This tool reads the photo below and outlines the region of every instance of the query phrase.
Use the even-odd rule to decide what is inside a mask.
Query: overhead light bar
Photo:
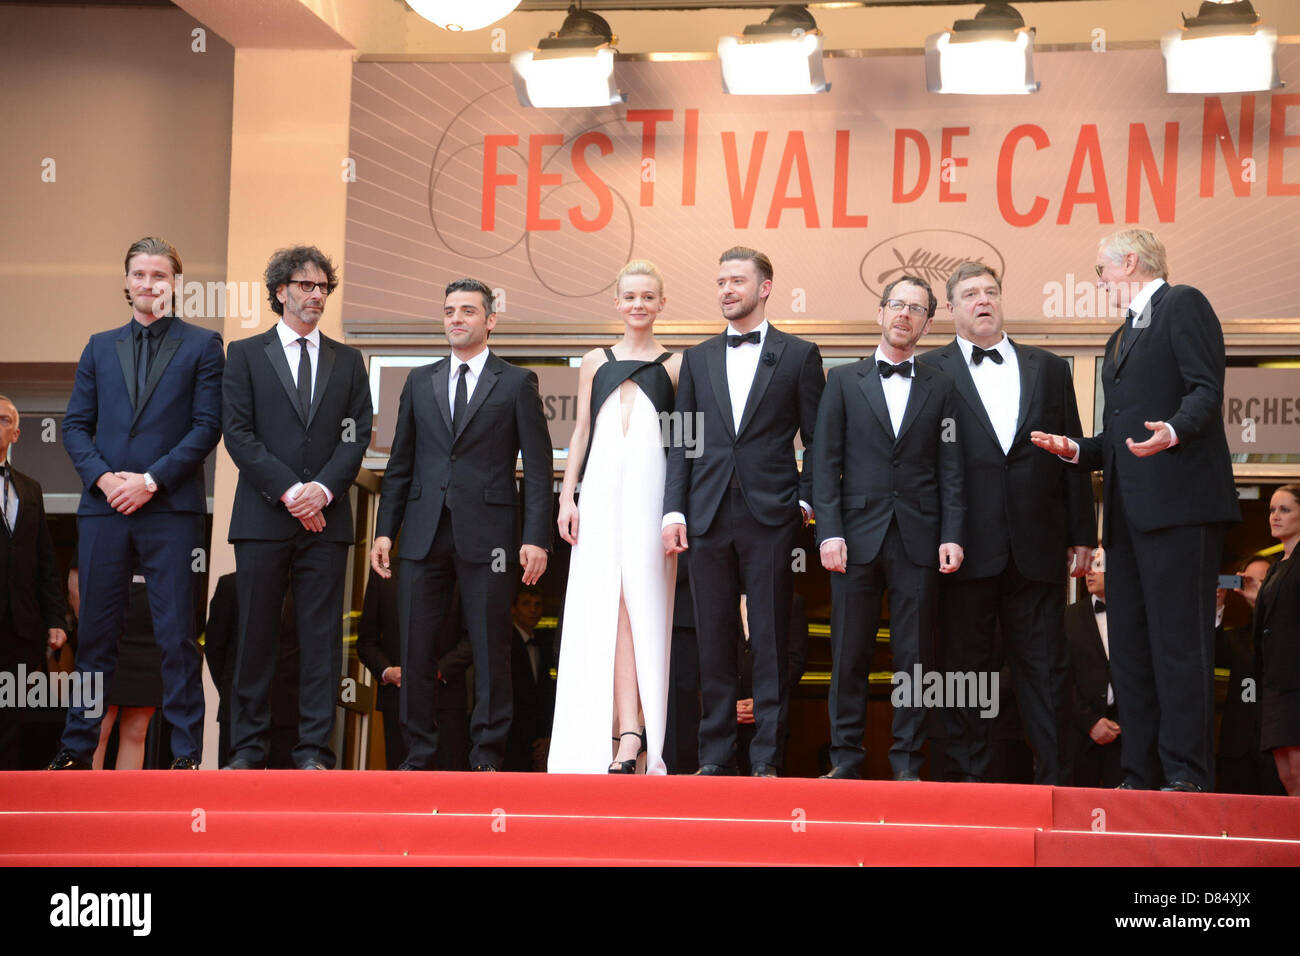
[[[614,36],[608,23],[598,15],[570,5],[567,17],[559,30],[540,40],[537,48],[512,55],[511,63],[515,89],[521,105],[541,108],[567,108],[600,107],[625,102],[627,97],[618,90],[614,81]]]
[[[741,95],[796,95],[828,92],[831,86],[825,80],[823,66],[823,38],[814,18],[802,4],[777,6],[764,23],[747,25],[740,36],[731,35],[720,38],[717,49],[722,69],[723,89],[725,93]]]
[[[989,2],[971,20],[956,20],[951,31],[931,35],[926,39],[925,56],[927,89],[934,93],[989,95],[1036,93],[1042,85],[1034,80],[1033,55],[1035,28],[1026,27],[1020,13],[1006,2]]]
[[[1166,88],[1168,93],[1213,94],[1263,91],[1283,87],[1276,62],[1277,36],[1275,29],[1258,26],[1259,17],[1248,0],[1240,2],[1202,2],[1197,17],[1183,17],[1184,26],[1162,36],[1161,43],[1166,69]]]
[[[503,18],[517,7],[522,0],[407,0],[409,6],[422,17],[451,32],[474,31],[490,25]]]

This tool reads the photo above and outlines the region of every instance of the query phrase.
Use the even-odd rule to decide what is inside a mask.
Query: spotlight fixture
[[[510,58],[517,97],[522,105],[543,108],[601,107],[624,102],[628,98],[617,89],[613,75],[616,38],[607,22],[600,16],[572,4],[560,29],[539,41],[535,49],[517,53]]]
[[[747,25],[740,36],[731,35],[720,38],[717,49],[722,69],[724,93],[746,95],[785,95],[829,92],[823,69],[823,38],[814,18],[804,5],[779,5],[763,23]]]
[[[1033,66],[1034,28],[1026,27],[1020,14],[1006,2],[988,2],[976,13],[973,19],[955,21],[952,31],[930,35],[926,40],[925,57],[927,88],[930,92],[980,95],[1025,94],[1038,91],[1040,84],[1034,80]]]
[[[448,31],[457,32],[478,30],[502,19],[519,5],[522,0],[407,0],[408,5],[419,15]]]
[[[1282,87],[1276,61],[1277,35],[1274,29],[1258,26],[1259,17],[1248,0],[1239,2],[1202,2],[1197,17],[1183,17],[1184,26],[1162,36],[1161,43],[1166,69],[1166,88],[1168,93],[1212,94],[1263,91]]]

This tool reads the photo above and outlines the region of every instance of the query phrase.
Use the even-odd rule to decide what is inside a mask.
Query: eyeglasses
[[[929,311],[926,306],[915,304],[910,304],[898,299],[890,299],[884,305],[893,312],[901,312],[906,311],[915,318],[920,319],[928,317]]]
[[[307,280],[292,279],[287,281],[286,286],[295,286],[299,288],[303,294],[310,294],[318,288],[323,296],[327,296],[331,293],[327,282],[315,282]]]

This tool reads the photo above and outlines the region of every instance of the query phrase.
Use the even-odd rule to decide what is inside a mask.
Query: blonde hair
[[[660,297],[664,296],[664,279],[658,268],[650,261],[643,259],[635,259],[628,262],[619,272],[616,279],[616,296],[621,289],[621,283],[626,276],[650,276],[656,281]]]
[[[1168,270],[1166,249],[1161,241],[1153,232],[1139,228],[1132,228],[1117,232],[1102,240],[1100,244],[1112,261],[1119,262],[1129,253],[1137,254],[1139,267],[1147,274],[1168,280]]]

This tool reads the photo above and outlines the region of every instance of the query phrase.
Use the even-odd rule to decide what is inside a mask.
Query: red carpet
[[[0,773],[0,863],[10,865],[250,865],[555,864],[748,865],[1300,865],[1300,799],[1078,790],[1002,785],[706,778],[267,771],[263,772]]]

